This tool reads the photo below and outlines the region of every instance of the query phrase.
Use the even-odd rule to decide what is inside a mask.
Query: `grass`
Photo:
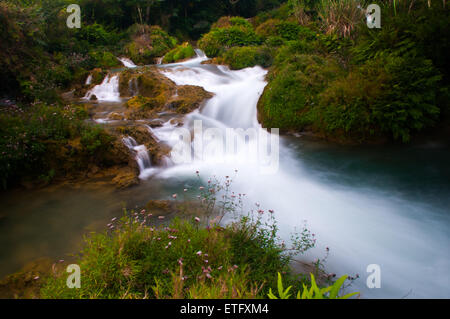
[[[203,214],[191,219],[175,219],[166,222],[163,216],[154,217],[150,211],[126,212],[121,219],[114,218],[108,226],[108,231],[88,236],[76,263],[81,267],[81,289],[69,289],[66,285],[66,273],[61,269],[51,276],[42,288],[40,293],[42,298],[140,298],[168,299],[193,298],[197,299],[250,298],[266,298],[270,291],[277,288],[278,284],[276,273],[283,273],[288,284],[299,286],[297,281],[290,271],[289,263],[296,254],[302,253],[315,246],[314,236],[306,229],[292,237],[292,246],[288,246],[277,237],[278,230],[273,211],[264,211],[257,205],[255,209],[244,215],[236,215],[234,221],[222,227],[220,220],[226,215],[240,214],[244,195],[231,192],[231,179],[227,177],[223,182],[215,180],[208,183],[208,187],[200,187],[199,203],[203,208]]]

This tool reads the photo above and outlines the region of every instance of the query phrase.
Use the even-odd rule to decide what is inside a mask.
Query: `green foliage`
[[[111,233],[97,234],[87,238],[85,247],[81,253],[78,263],[83,271],[83,281],[81,289],[68,289],[66,285],[66,277],[62,274],[50,279],[41,291],[41,297],[46,298],[209,298],[255,298],[260,296],[263,283],[274,281],[268,275],[267,266],[273,270],[266,262],[274,262],[273,267],[282,267],[286,263],[279,260],[279,254],[272,253],[270,247],[264,247],[260,241],[262,235],[247,233],[253,227],[247,222],[243,222],[244,228],[239,225],[224,228],[217,226],[202,229],[194,222],[174,220],[166,227],[162,226],[158,227],[144,226],[150,218],[147,212],[122,218]],[[250,257],[243,256],[242,247],[247,252],[253,252]],[[245,242],[239,242],[244,237]]]
[[[343,0],[321,0],[318,6],[318,12],[323,30],[328,34],[334,33],[340,35],[338,36],[347,37],[352,36],[355,30],[359,24],[363,24],[365,16],[363,9],[367,7],[365,1]]]
[[[275,67],[269,75],[269,83],[264,92],[258,104],[259,117],[265,127],[275,127],[285,130],[295,129],[299,130],[303,129],[306,125],[312,124],[304,115],[318,104],[318,99],[317,95],[325,89],[328,83],[338,76],[342,72],[335,61],[332,59],[326,59],[317,55],[293,53],[292,47],[284,47],[279,52],[275,59]]]
[[[438,119],[440,111],[436,104],[436,98],[439,92],[438,87],[441,77],[428,59],[386,56],[368,62],[356,70],[350,73],[347,78],[337,80],[321,95],[321,112],[326,130],[332,132],[338,129],[353,134],[359,139],[364,139],[373,135],[380,135],[380,133],[386,133],[397,139],[408,142],[412,133],[417,132],[431,125]]]
[[[90,58],[91,58],[96,62],[94,62],[97,67],[108,69],[109,68],[117,67],[121,65],[119,61],[116,57],[115,55],[110,52],[104,51],[91,51],[89,54]]]
[[[111,143],[113,139],[109,134],[107,134],[101,126],[94,126],[84,130],[81,135],[81,143],[88,153],[89,155],[94,156],[100,157],[99,153],[103,152],[107,152]]]
[[[257,27],[256,32],[259,35],[266,38],[270,36],[278,36],[286,40],[306,40],[310,41],[316,39],[316,33],[309,28],[301,26],[294,22],[286,21],[282,21],[274,19],[270,19]]]
[[[348,299],[354,296],[359,294],[358,292],[352,293],[347,294],[343,296],[339,296],[339,293],[345,281],[347,280],[348,276],[344,275],[333,283],[333,285],[323,288],[319,288],[316,282],[314,275],[310,273],[311,279],[311,287],[309,288],[303,283],[303,293],[299,289],[295,299]],[[278,273],[278,297],[270,290],[268,296],[271,299],[290,299],[291,295],[289,293],[293,286],[290,286],[285,289],[284,290],[281,273]]]
[[[193,47],[187,42],[185,42],[174,49],[168,52],[164,57],[163,62],[166,63],[171,63],[187,59],[192,57],[195,56],[195,52]]]
[[[227,51],[223,56],[223,62],[229,65],[231,69],[242,69],[247,67],[251,67],[257,65],[264,67],[269,67],[272,63],[272,58],[271,53],[267,47],[234,47]]]
[[[157,217],[146,211],[126,213],[119,221],[115,217],[109,225],[109,231],[87,237],[77,262],[83,272],[81,289],[67,289],[64,270],[49,279],[41,291],[41,297],[46,298],[252,298],[263,297],[278,284],[270,274],[279,271],[286,273],[289,269],[289,262],[294,255],[306,251],[297,249],[301,246],[306,249],[314,246],[303,236],[307,230],[299,236],[305,240],[294,248],[287,249],[277,236],[277,224],[271,210],[268,214],[257,205],[257,211],[252,211],[224,227],[220,227],[220,221],[225,215],[239,213],[243,206],[243,195],[236,196],[230,189],[232,181],[228,176],[224,182],[215,179],[210,181],[207,188],[200,187],[199,204],[182,202],[179,206],[185,216],[193,212],[199,213],[202,218],[196,217],[191,220],[181,220],[177,218],[168,223],[161,223],[162,216]]]
[[[6,188],[18,182],[25,177],[38,177],[44,172],[58,171],[61,167],[51,166],[66,155],[64,151],[69,142],[83,136],[83,146],[80,151],[80,156],[86,155],[97,154],[108,147],[111,138],[98,128],[92,128],[83,122],[87,115],[83,108],[72,106],[61,107],[56,105],[47,105],[43,103],[38,103],[28,107],[20,106],[14,104],[0,107],[0,172],[2,187]],[[47,175],[53,177],[55,172]]]
[[[230,48],[236,46],[249,46],[258,45],[262,43],[261,39],[255,32],[251,24],[244,19],[237,17],[229,18],[229,24],[225,24],[225,26],[220,28],[214,28],[208,33],[202,36],[197,45],[205,52],[205,54],[210,57],[216,57],[223,53]]]
[[[154,58],[161,57],[164,55],[176,46],[177,40],[171,36],[161,28],[157,26],[139,25],[137,24],[130,27],[127,32],[131,38],[132,41],[125,46],[125,53],[136,63],[150,64],[154,63]]]

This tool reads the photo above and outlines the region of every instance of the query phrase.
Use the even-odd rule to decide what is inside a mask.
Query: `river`
[[[158,198],[169,199],[173,193],[182,192],[183,188],[193,189],[198,186],[195,172],[199,171],[205,182],[212,176],[234,176],[233,188],[237,192],[247,193],[248,205],[258,202],[264,209],[273,209],[279,223],[281,237],[288,239],[290,233],[306,221],[309,229],[316,234],[318,246],[300,258],[309,262],[324,255],[327,246],[330,250],[325,266],[328,272],[361,276],[353,284],[351,290],[361,292],[362,298],[450,298],[450,232],[450,150],[448,145],[437,143],[403,146],[344,147],[300,137],[280,137],[279,160],[274,171],[263,174],[252,153],[217,152],[219,139],[204,140],[203,149],[216,149],[207,156],[194,152],[189,163],[173,164],[163,168],[153,168],[144,175],[141,185],[124,191],[116,191],[106,187],[74,189],[63,187],[32,191],[16,191],[1,195],[2,207],[0,214],[1,275],[16,271],[26,262],[42,256],[61,258],[79,248],[81,236],[91,231],[102,230],[110,219],[121,214],[122,207],[133,208],[143,206],[148,200]],[[223,66],[200,64],[207,58],[200,54],[197,58],[186,62],[160,66],[163,73],[179,85],[198,85],[215,94],[200,111],[193,112],[185,117],[184,128],[192,131],[200,120],[204,128],[216,128],[222,132],[229,128],[253,129],[266,138],[274,137],[263,131],[257,121],[256,103],[266,84],[264,78],[267,71],[258,67],[233,72]],[[163,126],[152,130],[154,135],[174,148],[185,143],[189,149],[200,141],[180,141],[176,134],[176,127],[168,122]],[[380,265],[381,288],[369,289],[366,284],[367,266],[373,264]],[[105,80],[106,93],[99,87],[96,92],[105,99],[104,105],[108,105],[108,96],[112,96],[116,103],[117,95],[113,77]],[[252,146],[253,138],[246,138],[245,142]]]

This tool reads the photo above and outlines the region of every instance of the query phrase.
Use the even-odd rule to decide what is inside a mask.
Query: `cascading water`
[[[155,169],[151,167],[151,160],[147,149],[145,145],[139,145],[134,138],[130,137],[124,137],[123,142],[131,151],[136,153],[136,160],[140,170],[140,174],[139,178],[143,179],[147,178],[155,172]]]
[[[125,67],[130,68],[135,68],[138,66],[134,64],[134,62],[127,58],[123,58],[125,57],[121,58],[118,58]]]
[[[87,78],[85,84],[86,85],[90,85],[92,82],[92,75],[90,74]]]
[[[195,156],[192,163],[173,165],[160,173],[161,178],[190,178],[197,169],[203,177],[231,175],[237,168],[239,172],[233,184],[237,191],[246,192],[251,201],[260,203],[262,207],[275,210],[282,235],[286,240],[294,225],[300,227],[306,219],[308,226],[317,236],[319,245],[302,258],[311,260],[323,255],[327,246],[332,250],[326,264],[327,271],[351,275],[359,273],[362,277],[353,284],[352,290],[360,291],[363,297],[387,297],[400,298],[410,293],[409,297],[429,297],[450,296],[448,268],[450,270],[448,250],[450,240],[447,230],[448,221],[437,212],[432,214],[436,219],[430,218],[429,205],[404,199],[375,190],[347,188],[325,183],[311,177],[305,169],[301,159],[285,146],[282,138],[280,149],[280,168],[276,174],[262,175],[255,165],[245,160],[242,154],[222,153],[217,156],[230,159],[217,165],[217,158]],[[197,52],[198,57],[186,62],[160,66],[164,74],[179,85],[198,85],[215,94],[201,111],[195,111],[186,117],[184,127],[192,131],[196,120],[202,120],[203,127],[214,127],[224,130],[228,128],[250,128],[261,129],[257,119],[256,104],[266,84],[265,79],[266,71],[259,67],[250,68],[238,71],[230,71],[227,67],[200,64],[206,58]],[[381,267],[382,285],[380,289],[368,289],[366,285],[367,265],[376,264]],[[169,123],[152,131],[162,141],[173,146],[181,141],[172,134],[177,127]],[[252,143],[251,137],[247,142]]]
[[[121,102],[119,88],[119,75],[115,75],[111,76],[108,74],[100,85],[95,86],[92,90],[88,91],[84,99],[90,100],[92,96],[96,97],[98,101],[113,102]]]

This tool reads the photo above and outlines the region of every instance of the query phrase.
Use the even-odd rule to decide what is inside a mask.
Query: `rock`
[[[52,273],[52,260],[48,258],[42,258],[29,263],[20,271],[4,278],[0,283],[0,299],[35,299],[40,297],[40,289],[47,279]]]
[[[108,117],[109,120],[124,120],[124,116],[125,115],[121,114],[115,112],[113,112],[109,114]]]
[[[115,186],[120,189],[122,189],[130,187],[139,184],[139,180],[137,175],[135,171],[132,169],[128,167],[121,169],[116,176],[112,181]]]
[[[120,75],[119,88],[122,96],[128,96],[135,95],[137,92],[130,92],[130,81],[135,81],[132,87],[136,87],[138,95],[131,98],[127,103],[126,117],[133,120],[142,119],[149,119],[157,117],[157,114],[166,111],[172,111],[181,114],[187,114],[202,106],[203,102],[214,95],[200,87],[187,85],[183,86],[178,86],[172,81],[162,74],[154,67],[145,67],[147,68],[136,70],[127,70]]]

